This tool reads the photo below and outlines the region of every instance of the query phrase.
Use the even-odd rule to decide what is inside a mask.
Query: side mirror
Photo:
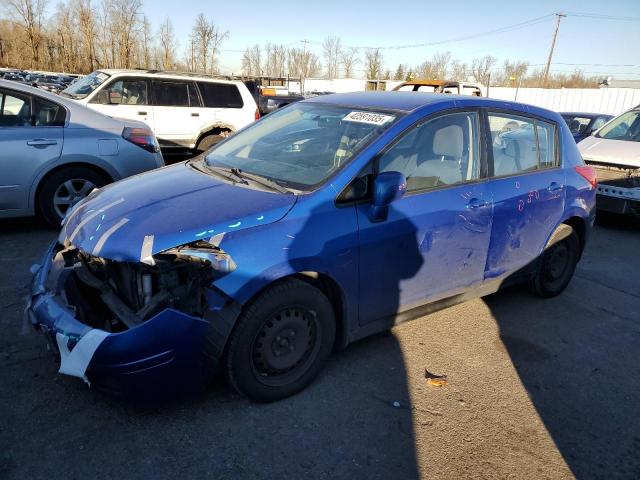
[[[387,219],[389,205],[396,200],[400,198],[405,194],[407,186],[405,176],[399,172],[392,171],[380,173],[376,176],[373,183],[373,198],[369,213],[369,217],[372,222],[380,222]]]

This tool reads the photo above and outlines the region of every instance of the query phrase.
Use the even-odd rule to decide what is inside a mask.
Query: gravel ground
[[[136,405],[112,399],[87,388],[80,380],[57,375],[57,364],[38,335],[22,332],[22,314],[31,264],[37,261],[55,234],[35,220],[0,220],[0,458],[0,478],[128,478],[300,479],[523,478],[640,478],[640,257],[638,253],[640,222],[612,217],[600,218],[573,282],[561,297],[540,300],[517,288],[453,307],[394,328],[391,332],[360,341],[334,356],[326,371],[310,388],[294,397],[269,405],[251,404],[221,383],[202,395],[162,405]],[[425,370],[448,375],[448,384],[439,388],[426,384]]]

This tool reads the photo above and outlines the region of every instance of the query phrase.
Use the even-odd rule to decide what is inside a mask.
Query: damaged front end
[[[44,333],[60,356],[60,372],[82,378],[89,383],[114,393],[145,395],[173,394],[205,384],[215,369],[223,347],[212,348],[212,322],[217,322],[235,308],[232,301],[212,285],[216,278],[235,269],[232,259],[218,248],[206,242],[197,242],[165,251],[138,263],[116,261],[90,255],[70,245],[52,244],[41,266],[35,269],[31,296],[26,311],[34,327]]]

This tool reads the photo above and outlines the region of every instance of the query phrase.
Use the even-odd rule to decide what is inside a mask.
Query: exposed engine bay
[[[216,259],[216,248],[205,242],[198,242],[185,247],[174,249],[154,256],[152,264],[120,262],[92,256],[73,247],[61,248],[54,257],[51,273],[47,281],[48,286],[64,296],[68,305],[75,309],[78,320],[92,327],[115,333],[135,327],[165,308],[172,308],[196,317],[203,317],[208,307],[205,291],[215,277],[215,271],[209,258]]]

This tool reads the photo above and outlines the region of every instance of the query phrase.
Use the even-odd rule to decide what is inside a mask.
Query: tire
[[[244,309],[230,338],[226,358],[226,371],[229,382],[240,393],[257,402],[270,402],[290,396],[305,388],[321,371],[330,355],[334,342],[336,329],[334,312],[331,304],[325,295],[315,287],[303,281],[291,279],[276,285],[263,292]]]
[[[573,276],[580,256],[580,243],[577,234],[571,226],[562,223],[553,234],[539,260],[531,285],[532,292],[539,296],[546,298],[557,296],[567,287]]]
[[[64,215],[68,209],[88,195],[95,187],[99,188],[107,184],[108,180],[101,174],[87,167],[71,167],[57,171],[45,179],[41,186],[37,201],[39,211],[47,223],[55,228],[59,228]],[[66,203],[65,192],[68,192],[68,203]]]
[[[196,147],[196,151],[199,153],[202,153],[208,150],[212,147],[226,138],[226,134],[222,134],[216,135],[212,134],[204,137],[199,141]]]

